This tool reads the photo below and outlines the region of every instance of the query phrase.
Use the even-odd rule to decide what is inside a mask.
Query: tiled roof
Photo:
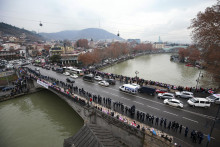
[[[84,125],[74,136],[64,140],[64,147],[114,147],[125,146],[117,140],[110,131],[94,124],[90,124],[88,125]]]

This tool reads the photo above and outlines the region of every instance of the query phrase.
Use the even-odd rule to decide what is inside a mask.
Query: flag
[[[207,137],[207,138],[210,143],[210,141],[211,137],[210,137],[209,133]]]
[[[214,92],[215,91],[209,90],[208,89],[208,93],[213,94]]]
[[[153,131],[152,131],[155,136],[156,134],[156,132],[153,128]]]

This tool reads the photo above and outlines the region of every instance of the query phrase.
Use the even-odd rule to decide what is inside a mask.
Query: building
[[[49,53],[50,56],[57,55],[61,55],[64,51],[64,47],[56,46],[55,47],[51,47]]]
[[[72,53],[68,54],[61,54],[61,63],[64,64],[73,64],[78,63],[78,56],[82,53]]]
[[[138,44],[142,43],[141,42],[141,40],[139,39],[128,39],[127,42],[134,42]]]

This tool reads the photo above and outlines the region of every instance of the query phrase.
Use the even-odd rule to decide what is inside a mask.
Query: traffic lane
[[[158,105],[158,102],[156,105],[152,104],[146,104],[146,102],[142,99],[140,100],[136,98],[132,95],[131,96],[125,93],[120,92],[118,93],[114,93],[114,97],[112,97],[112,93],[107,91],[107,88],[105,87],[98,87],[94,86],[96,85],[95,83],[87,82],[84,81],[84,85],[83,83],[82,86],[89,84],[90,86],[86,88],[84,88],[85,90],[95,94],[103,97],[110,98],[114,101],[119,101],[123,103],[128,106],[130,106],[134,105],[138,108],[136,109],[145,113],[150,113],[148,114],[153,115],[162,118],[166,118],[170,121],[182,122],[182,125],[187,126],[190,124],[191,128],[195,128],[204,132],[205,130],[205,132],[209,131],[209,128],[201,130],[200,126],[207,125],[207,120],[205,116],[205,118],[201,118],[201,116],[195,116],[195,114],[189,113],[190,114],[185,114],[183,111],[183,109],[176,108],[174,107],[168,106],[162,103],[159,103],[162,105]],[[95,89],[95,93],[94,91]]]
[[[80,89],[80,86],[84,88],[87,91],[94,94],[106,97],[113,98],[112,95],[117,98],[113,100],[118,101],[125,103],[123,104],[132,105],[138,104],[141,105],[145,105],[150,108],[154,110],[159,110],[158,105],[158,104],[163,105],[165,105],[161,102],[155,101],[155,97],[149,96],[146,98],[140,96],[127,94],[127,93],[120,92],[117,87],[117,90],[114,88],[118,86],[116,84],[113,89],[113,87],[109,88],[115,91],[114,92],[107,92],[108,88],[106,87],[102,88],[102,90],[100,90],[100,87],[102,86],[97,86],[97,84],[95,81],[94,83],[88,82],[83,81],[80,77],[79,79],[76,79],[76,83],[79,87]],[[44,75],[52,76],[57,79],[64,81],[66,80],[67,76],[54,72],[53,71],[49,73],[48,70],[42,69],[41,72]],[[168,105],[167,107],[163,107],[161,108],[165,108],[164,112],[169,114],[173,114],[169,108],[168,110]],[[194,116],[190,117],[188,115],[190,114],[185,115],[185,114],[182,115],[186,116],[188,117],[182,117],[185,119],[189,119],[187,120],[194,121],[190,118],[194,118]],[[138,97],[140,99],[134,99],[134,97]],[[146,100],[149,102],[147,102],[148,104],[147,105],[145,101],[142,100]],[[133,99],[135,100],[128,102],[130,103],[126,102]],[[192,113],[192,112],[184,110],[184,111]],[[92,92],[95,90],[96,90],[96,92]],[[126,98],[126,97],[130,97],[131,98]],[[180,114],[176,114],[174,115],[178,115]],[[110,94],[109,96],[108,93]],[[107,93],[107,96],[104,95],[106,95]],[[153,98],[153,102],[152,100]],[[122,99],[124,100],[121,100]],[[128,101],[125,101],[126,100]]]
[[[201,124],[197,124],[198,122],[193,124],[193,122],[188,122],[188,119],[182,119],[177,116],[175,116],[175,113],[169,113],[171,112],[165,111],[162,112],[158,111],[161,113],[156,113],[157,114],[153,116],[166,119],[165,118],[167,119],[167,126],[169,121],[174,121],[178,122],[183,125],[183,129],[183,131],[185,127],[184,126],[188,126],[190,131],[190,133],[193,129],[204,132],[205,133],[204,135],[208,134],[210,129],[210,128],[200,127],[202,126]],[[156,110],[146,109],[146,105],[141,105],[135,110],[139,110],[139,111],[151,114],[151,115],[155,113],[155,111]],[[105,95],[107,94],[105,93],[109,94],[111,92],[107,92],[101,93],[107,89],[105,87],[100,87],[99,89],[98,87],[99,93],[95,92],[102,96],[106,97],[110,97]],[[183,134],[177,134],[174,132],[169,132],[168,130],[164,130],[164,128],[162,128],[164,131],[179,138],[184,139],[184,138]],[[91,86],[95,83],[87,82],[85,82],[85,84],[89,84],[91,89],[87,89],[89,90],[87,91],[97,89],[97,87],[95,88]],[[177,110],[181,111],[181,109],[178,109],[174,111],[178,111]],[[219,137],[213,135],[214,138]],[[154,127],[155,127],[155,125],[151,125]],[[185,141],[190,141],[186,139]],[[125,100],[120,101],[121,102]],[[131,104],[133,104],[132,102]],[[140,104],[142,104],[141,102]],[[172,115],[174,114],[174,116]],[[120,99],[120,96],[119,97]],[[204,128],[206,129],[203,129]]]
[[[66,79],[66,76],[61,74],[58,74],[52,71],[53,75],[55,75],[54,79],[55,78],[60,79],[60,78],[64,80]],[[84,86],[89,84],[90,86],[88,87],[91,87],[91,90],[94,89],[93,83],[94,85],[94,83],[87,82],[86,84],[83,84]],[[45,69],[44,71],[46,71],[44,74],[48,75],[46,76],[51,76],[51,73],[48,73]],[[149,111],[151,109],[148,109],[148,112],[152,114],[156,111],[155,110]],[[164,114],[162,115],[158,114],[158,118],[159,116],[160,118],[164,116]],[[79,83],[83,83],[81,79],[80,78]],[[144,112],[147,110],[140,110]],[[104,88],[103,91],[105,91],[105,87],[102,88]],[[105,95],[101,93],[100,93],[100,95]],[[126,103],[126,102],[127,101],[123,102]],[[132,102],[131,105],[133,104]],[[144,109],[146,108],[145,106]],[[42,73],[43,75],[43,71]],[[108,97],[107,95],[106,97]],[[168,115],[167,117],[169,117]],[[171,119],[173,119],[172,117]]]
[[[150,101],[150,102],[154,102],[149,105],[146,105],[144,101],[140,102],[140,100],[142,99],[143,101],[143,99],[148,101],[148,104],[150,99],[152,99],[152,96],[148,96],[148,98],[144,99],[145,98],[140,96],[134,95],[131,96],[134,97],[142,98],[141,99],[136,101],[132,101],[135,103],[130,103],[130,105],[132,105],[136,103],[137,104],[144,104],[148,107],[153,108],[151,109],[157,110],[158,108],[157,104],[162,104],[162,102],[154,101]],[[62,74],[57,73],[53,71],[49,72],[51,71],[44,69],[41,68],[41,72],[43,75],[52,76],[57,79],[61,80],[65,82],[67,77],[68,76],[66,76]],[[89,88],[91,91],[89,92],[93,92],[92,91],[97,84],[95,83],[97,82],[91,83],[95,85],[94,86],[89,84],[91,82],[87,82],[86,83],[87,84],[83,84],[85,83],[85,80],[84,82],[80,77],[80,79],[76,79],[76,83],[79,87],[80,89],[80,86],[83,86],[85,90]],[[121,100],[122,99],[127,100],[129,99],[125,97],[129,96],[127,95],[129,94],[125,95],[121,95],[122,92],[118,93],[119,94],[114,94],[111,92],[110,91],[111,95],[110,94],[109,98],[112,98],[112,95],[116,97],[119,96]],[[97,94],[102,95],[102,94],[97,92],[98,91],[100,91],[97,89],[100,89],[100,86],[99,86],[96,88],[96,93],[92,93],[97,95],[99,95]],[[115,85],[114,88],[113,88],[109,88],[116,91],[114,92],[118,92],[119,91],[117,87],[117,91],[115,88],[118,85]],[[106,89],[103,89],[104,94],[105,93],[107,92]],[[170,110],[165,110],[165,112],[169,113]],[[186,119],[190,120],[190,118],[186,117],[183,118]],[[192,113],[192,112],[184,110],[184,111]],[[189,106],[185,104],[184,106]],[[129,100],[132,99],[131,97]],[[92,90],[91,88],[92,86]],[[118,98],[117,100],[119,100]],[[122,100],[121,102],[123,102]]]

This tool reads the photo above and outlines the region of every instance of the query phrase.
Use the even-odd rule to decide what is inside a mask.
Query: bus
[[[82,76],[84,75],[84,72],[82,70],[78,69],[72,68],[70,72],[70,73],[75,74]]]
[[[71,67],[63,67],[63,68],[65,72],[69,72],[71,74],[76,74],[82,76],[84,75],[84,72],[82,70],[74,68],[70,66]]]

